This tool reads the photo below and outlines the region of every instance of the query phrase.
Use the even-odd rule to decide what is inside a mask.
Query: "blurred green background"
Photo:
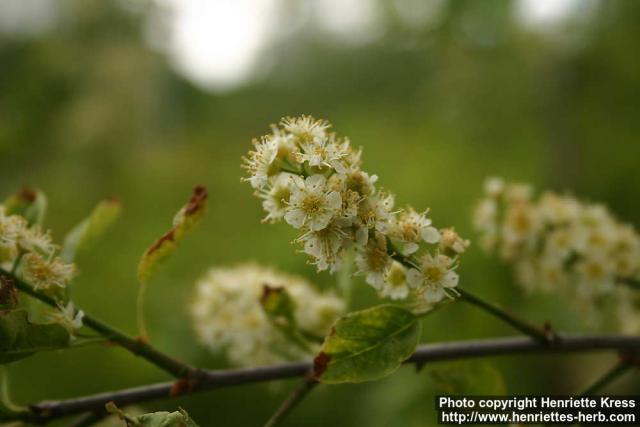
[[[124,215],[106,238],[78,260],[81,272],[73,286],[73,297],[83,309],[135,334],[135,268],[141,252],[164,230],[195,184],[205,184],[210,192],[210,210],[200,230],[188,239],[150,284],[147,313],[153,343],[175,356],[201,366],[223,369],[225,361],[198,346],[190,327],[187,306],[195,279],[211,265],[233,264],[249,259],[307,276],[323,286],[331,286],[335,277],[316,273],[289,243],[295,233],[286,225],[263,226],[260,204],[247,184],[241,183],[240,157],[250,148],[250,139],[268,132],[268,125],[285,115],[309,114],[330,120],[338,132],[364,148],[365,170],[378,174],[382,185],[396,193],[400,204],[409,203],[420,209],[430,207],[437,226],[452,225],[473,240],[469,212],[486,176],[497,175],[607,203],[619,218],[640,225],[639,142],[640,62],[635,50],[640,39],[640,2],[629,0],[593,1],[465,1],[375,0],[305,2],[283,1],[188,1],[191,19],[180,19],[180,9],[174,1],[0,0],[0,194],[6,195],[26,184],[44,189],[51,203],[47,223],[58,240],[102,198],[116,195],[124,204]],[[443,369],[470,378],[472,392],[503,390],[509,393],[573,393],[585,387],[616,360],[614,354],[570,356],[520,356],[428,366],[418,374],[408,367],[379,383],[318,388],[284,424],[291,426],[423,426],[434,425],[433,396]],[[12,392],[17,402],[74,396],[168,379],[163,373],[117,348],[95,347],[36,356],[11,365]],[[578,332],[590,330],[558,297],[525,296],[513,283],[508,269],[471,246],[460,267],[462,284],[539,323],[549,320],[559,329]],[[294,383],[214,390],[191,397],[142,405],[148,410],[185,408],[202,426],[261,426]],[[426,318],[423,342],[508,335],[513,332],[478,310],[457,303]],[[639,374],[631,373],[609,391],[640,394]],[[373,290],[357,278],[358,307],[376,302]],[[243,48],[252,42],[251,61],[233,69]]]

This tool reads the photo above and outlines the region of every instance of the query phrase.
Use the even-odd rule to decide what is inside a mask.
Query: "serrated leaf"
[[[98,203],[89,216],[77,225],[69,232],[65,238],[61,254],[61,258],[67,262],[73,261],[79,250],[87,248],[97,240],[116,221],[120,214],[121,210],[121,203],[116,199],[108,199]]]
[[[70,340],[70,335],[68,331],[60,325],[53,323],[42,324],[34,323],[29,320],[27,311],[22,309],[0,311],[0,364],[6,364],[29,356],[37,352],[52,350],[68,347]]]
[[[148,281],[156,266],[172,254],[176,247],[186,234],[193,230],[198,224],[206,209],[207,193],[206,189],[202,186],[195,187],[193,195],[187,204],[178,212],[174,218],[172,228],[155,242],[143,255],[138,266],[138,278],[140,282],[144,283]]]
[[[473,362],[466,361],[462,362],[450,362],[449,364],[433,369],[430,373],[439,394],[458,395],[472,395],[476,394],[491,395],[503,395],[507,391],[503,379],[502,374],[490,364],[482,361],[475,361]]]
[[[29,188],[23,188],[23,189],[7,198],[3,203],[5,207],[7,215],[19,215],[25,218],[30,226],[43,224],[47,209],[47,199],[45,195],[41,190]]]
[[[119,409],[111,402],[106,405],[106,407],[108,412],[116,414],[124,421],[128,427],[199,427],[189,416],[184,410],[180,409],[179,411],[171,412],[159,412],[151,413],[135,416],[127,414]]]
[[[391,374],[415,351],[420,335],[420,323],[415,315],[402,307],[386,304],[348,314],[337,321],[314,361],[314,376],[319,382],[331,384],[352,382],[353,383],[376,380]]]

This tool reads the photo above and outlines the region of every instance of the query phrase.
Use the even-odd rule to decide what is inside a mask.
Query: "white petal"
[[[457,286],[459,281],[459,277],[458,274],[453,271],[450,271],[445,274],[441,281],[442,286],[449,288],[452,288]]]
[[[341,161],[337,160],[333,160],[335,161],[331,161],[330,164],[339,174],[343,174],[347,172],[347,170]]]
[[[306,188],[310,191],[315,193],[316,192],[317,192],[324,187],[326,180],[324,176],[319,174],[317,174],[306,178],[305,183]]]
[[[408,296],[409,292],[409,290],[407,286],[392,286],[394,287],[389,287],[385,289],[388,292],[385,292],[390,298],[395,300],[404,299]]]
[[[421,272],[415,269],[409,269],[406,274],[406,279],[408,284],[413,288],[417,288],[421,286],[423,282],[423,276]]]
[[[333,192],[328,193],[326,199],[326,204],[328,208],[336,210],[340,209],[342,206],[342,201],[340,193],[336,191],[331,191]]]
[[[441,237],[439,232],[438,231],[438,230],[433,227],[428,227],[422,230],[422,238],[425,242],[433,244],[439,242]]]
[[[427,302],[432,303],[436,303],[440,301],[444,298],[444,292],[442,288],[440,287],[430,286],[425,289],[424,294],[424,298]]]
[[[376,289],[379,290],[381,289],[384,283],[383,274],[378,272],[371,272],[366,275],[366,282]]]
[[[285,215],[285,221],[295,228],[299,228],[303,226],[304,222],[305,222],[306,216],[302,210],[298,209],[289,209]]]
[[[332,212],[325,211],[317,214],[310,218],[309,224],[309,228],[313,231],[318,231],[326,228],[333,216]]]
[[[368,229],[364,226],[357,229],[355,237],[356,244],[364,246],[367,244],[368,240]]]
[[[419,245],[415,243],[408,243],[403,246],[402,250],[402,254],[406,256],[410,255],[414,253],[419,250]]]
[[[293,191],[298,190],[304,188],[305,181],[299,176],[297,175],[291,175],[292,184],[292,189]]]

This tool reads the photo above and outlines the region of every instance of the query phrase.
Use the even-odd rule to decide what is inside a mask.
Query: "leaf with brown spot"
[[[41,190],[25,187],[16,193],[8,197],[3,204],[6,210],[6,215],[18,215],[24,217],[30,226],[42,224],[47,210],[47,199],[45,195]]]
[[[380,379],[392,373],[414,352],[420,335],[420,324],[417,317],[409,311],[399,306],[386,304],[351,313],[339,319],[335,324],[330,335],[326,337],[320,352],[314,360],[314,375],[319,382],[331,384],[342,383],[355,383]]]
[[[172,228],[164,234],[145,251],[138,265],[138,278],[140,282],[146,283],[153,273],[157,265],[167,259],[174,251],[185,235],[192,231],[199,223],[206,210],[207,194],[205,187],[196,185],[193,195],[186,205],[175,215]]]

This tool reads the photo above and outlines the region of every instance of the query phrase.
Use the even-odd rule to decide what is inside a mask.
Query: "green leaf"
[[[93,210],[88,217],[78,224],[69,232],[65,238],[61,254],[62,259],[68,262],[73,261],[79,250],[87,248],[97,240],[116,221],[120,214],[121,210],[121,203],[116,199],[108,199],[100,202]]]
[[[25,187],[18,192],[8,197],[4,202],[7,215],[19,215],[25,218],[30,226],[43,224],[47,209],[47,200],[45,194],[40,190]]]
[[[206,209],[207,193],[206,189],[202,186],[197,186],[190,201],[178,212],[174,218],[172,228],[162,236],[150,247],[144,253],[138,265],[138,278],[140,282],[144,283],[148,281],[157,265],[171,255],[181,240],[198,225]]]
[[[0,364],[6,364],[29,356],[37,352],[64,348],[69,346],[70,338],[69,332],[63,327],[55,323],[41,324],[34,323],[29,320],[27,311],[23,309],[10,310],[0,311]]]
[[[309,344],[301,332],[298,328],[294,315],[295,311],[295,303],[284,287],[273,287],[265,284],[263,287],[263,292],[260,303],[270,323],[295,345],[307,352],[311,352]]]
[[[387,304],[348,314],[337,321],[314,361],[314,375],[319,382],[331,384],[338,383],[373,381],[385,377],[393,372],[415,351],[420,335],[420,324],[417,317],[409,311],[401,307]]]
[[[430,373],[439,394],[458,395],[472,395],[476,394],[489,395],[502,395],[506,393],[506,388],[501,373],[490,364],[482,361],[451,362],[445,365],[432,370]]]
[[[127,427],[199,427],[189,416],[184,410],[180,409],[179,411],[171,412],[158,412],[135,416],[129,415],[118,409],[114,403],[110,402],[106,406],[107,411],[118,415],[125,422]]]

